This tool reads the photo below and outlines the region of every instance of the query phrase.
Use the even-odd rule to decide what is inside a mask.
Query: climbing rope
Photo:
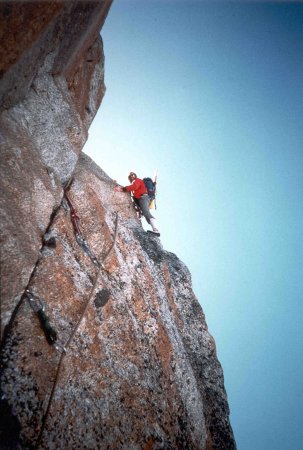
[[[74,231],[75,238],[78,244],[97,268],[96,277],[79,319],[72,331],[65,345],[60,342],[56,331],[51,325],[48,317],[45,312],[45,306],[42,300],[30,290],[31,281],[36,271],[37,263],[31,274],[28,284],[25,290],[13,312],[11,319],[4,331],[4,335],[1,344],[1,351],[4,346],[22,304],[26,300],[33,311],[37,316],[47,341],[51,345],[61,352],[52,388],[45,413],[43,417],[40,431],[36,443],[35,448],[39,447],[47,421],[52,402],[58,382],[63,361],[75,335],[79,328],[94,295],[97,286],[101,278],[101,269],[104,268],[104,263],[114,248],[116,241],[118,226],[118,213],[116,216],[113,242],[109,249],[99,262],[90,250],[88,245],[82,234],[80,227],[80,220],[72,203],[68,194],[73,178],[72,176],[64,187],[64,197],[70,209],[71,219]],[[47,234],[50,224],[45,233]],[[60,206],[64,205],[64,201]]]
[[[70,183],[69,186],[64,189],[64,196],[67,202],[70,209],[71,220],[73,227],[76,240],[78,244],[91,260],[95,266],[99,268],[99,263],[97,259],[93,254],[88,245],[85,239],[82,234],[80,226],[80,219],[76,211],[68,194],[68,191],[70,187]]]
[[[41,441],[42,437],[47,421],[52,402],[58,382],[61,369],[63,361],[71,344],[74,337],[77,332],[86,313],[92,299],[95,293],[96,288],[101,278],[101,270],[104,266],[104,261],[108,258],[114,247],[116,242],[117,233],[118,227],[118,214],[116,214],[116,217],[114,235],[112,245],[103,257],[98,269],[94,282],[89,295],[85,303],[83,310],[77,323],[73,329],[65,345],[60,357],[56,372],[52,389],[50,395],[47,408],[42,420],[42,424],[36,444],[36,448],[38,448]]]

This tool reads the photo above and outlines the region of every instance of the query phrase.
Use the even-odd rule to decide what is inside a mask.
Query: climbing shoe
[[[158,237],[161,235],[159,234],[161,233],[157,232],[151,230],[149,230],[146,232],[155,236],[159,236]]]

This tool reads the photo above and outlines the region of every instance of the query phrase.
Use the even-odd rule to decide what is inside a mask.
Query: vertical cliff
[[[1,188],[4,194],[1,201],[1,411],[0,448],[171,449],[234,449],[235,445],[229,421],[229,412],[221,367],[217,359],[214,342],[208,331],[202,310],[192,290],[190,272],[175,255],[164,250],[158,238],[145,233],[127,194],[115,193],[113,180],[80,151],[87,137],[87,131],[105,92],[103,79],[104,59],[99,31],[109,10],[111,1],[1,3],[2,52],[1,57]]]

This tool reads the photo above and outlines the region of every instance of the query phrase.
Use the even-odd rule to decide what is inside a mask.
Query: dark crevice
[[[2,397],[1,394],[0,409],[1,422],[0,427],[0,448],[3,450],[21,449],[20,437],[21,427],[17,417],[12,414],[11,408],[7,400]]]
[[[13,311],[9,322],[5,327],[3,333],[2,339],[0,345],[0,356],[1,366],[0,366],[2,369],[2,360],[1,355],[4,348],[6,344],[8,338],[11,332],[13,325],[14,322],[24,299],[24,295],[22,295],[19,301]]]
[[[12,313],[8,324],[4,328],[0,346],[0,353],[3,350],[9,337],[15,320],[18,314],[20,308],[23,302],[26,297],[26,292],[29,288],[34,277],[41,259],[41,251],[45,244],[44,242],[46,241],[45,237],[49,231],[53,223],[58,211],[61,206],[62,201],[59,206],[58,206],[52,211],[49,224],[42,238],[42,246],[39,251],[39,255],[34,267],[29,277],[29,280],[20,299],[17,304]]]

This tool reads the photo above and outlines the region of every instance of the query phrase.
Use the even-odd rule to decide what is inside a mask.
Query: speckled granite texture
[[[3,26],[16,31],[3,48],[0,122],[1,126],[1,243],[1,356],[0,449],[113,449],[138,450],[177,449],[188,450],[235,449],[221,367],[217,359],[214,340],[208,331],[202,309],[192,290],[190,272],[177,256],[164,250],[159,238],[144,232],[128,194],[113,192],[114,182],[81,149],[87,137],[87,130],[104,94],[102,45],[98,34],[110,6],[110,2],[95,1],[75,2],[42,2],[1,4],[0,15]],[[85,313],[58,370],[62,350],[48,344],[37,316],[24,295],[26,289],[42,301],[49,324],[57,333],[57,342],[65,347],[86,305]],[[70,181],[68,193],[85,246],[101,264],[100,270],[76,239],[70,207],[63,189],[66,180]],[[26,23],[24,41],[16,47],[19,30]],[[118,228],[114,247],[108,258],[104,260],[114,240],[117,214]]]

